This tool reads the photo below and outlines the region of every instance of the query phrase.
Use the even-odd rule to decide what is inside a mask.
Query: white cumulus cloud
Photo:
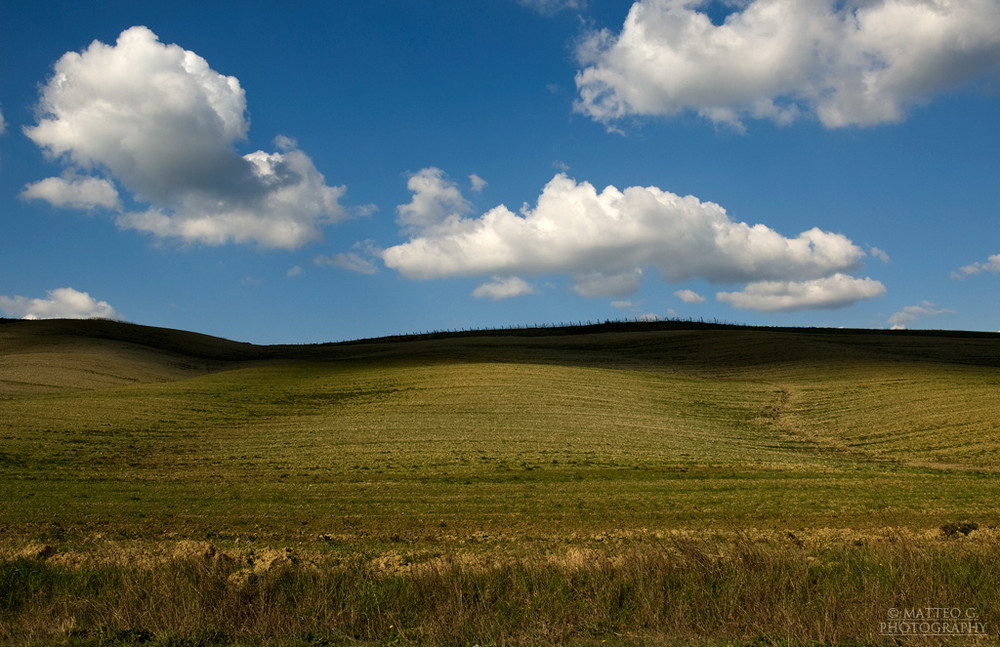
[[[481,192],[488,184],[488,182],[477,174],[474,173],[469,175],[470,184],[473,191],[476,192]]]
[[[874,246],[869,246],[869,254],[873,257],[879,260],[884,263],[890,263],[890,258],[887,252],[879,248]]]
[[[989,257],[987,261],[983,262],[976,262],[960,268],[956,271],[952,272],[952,278],[960,279],[970,275],[978,274],[985,271],[987,272],[1000,273],[1000,254],[996,254]]]
[[[206,244],[253,241],[264,247],[294,248],[321,238],[321,226],[346,217],[339,200],[345,189],[328,186],[310,158],[289,137],[277,137],[278,152],[257,151],[241,156],[233,145],[245,138],[249,127],[244,90],[236,78],[215,72],[203,58],[178,46],[161,44],[151,30],[140,26],[124,30],[113,46],[96,41],[82,52],[68,52],[57,61],[53,75],[41,90],[38,123],[24,132],[51,157],[63,161],[75,174],[93,173],[103,177],[90,179],[107,184],[104,195],[110,195],[111,180],[130,193],[136,202],[150,205],[146,209],[118,215],[119,226]],[[58,185],[58,177],[28,186],[25,196],[47,199],[69,191],[82,192],[82,178],[74,189]],[[65,201],[59,206],[78,206],[72,201]]]
[[[523,295],[532,294],[536,291],[529,283],[518,277],[494,277],[492,280],[477,287],[472,293],[474,297],[481,298],[488,298],[494,300],[500,300]]]
[[[90,176],[72,177],[50,177],[29,185],[21,192],[20,197],[24,199],[41,199],[57,207],[70,207],[80,209],[92,209],[98,207],[113,209],[120,208],[121,204],[117,190],[112,183],[104,179]]]
[[[510,276],[568,274],[575,280],[574,289],[583,296],[621,298],[638,290],[644,267],[653,266],[668,283],[700,277],[716,283],[734,283],[820,279],[856,268],[865,252],[843,235],[812,228],[790,239],[765,226],[733,221],[721,206],[689,196],[684,197],[653,187],[630,187],[620,190],[610,185],[599,193],[592,184],[557,174],[544,188],[533,209],[526,205],[518,215],[501,204],[478,217],[462,217],[452,210],[449,217],[428,219],[425,227],[413,227],[414,219],[402,221],[410,234],[409,241],[382,251],[384,264],[415,280],[462,276]],[[434,173],[436,188],[443,179]]]
[[[445,225],[472,211],[472,205],[463,196],[456,183],[446,177],[443,171],[434,167],[428,167],[410,176],[406,185],[413,195],[411,201],[397,207],[397,222],[406,232],[416,232]]]
[[[939,308],[932,303],[926,300],[917,305],[906,306],[900,311],[895,313],[889,317],[888,322],[893,330],[905,329],[907,325],[923,317],[954,313],[953,309]]]
[[[690,289],[682,289],[674,292],[674,295],[686,303],[695,304],[703,303],[706,301],[705,297]]]
[[[582,67],[575,78],[579,93],[577,109],[606,124],[629,115],[672,115],[689,110],[718,123],[726,123],[740,129],[745,118],[763,118],[786,124],[804,113],[814,114],[826,127],[864,126],[904,120],[908,107],[997,71],[1000,61],[1000,2],[993,0],[751,0],[729,4],[737,8],[720,24],[714,24],[704,9],[711,3],[703,0],[638,0],[633,4],[619,34],[605,30],[590,34],[576,52]]]
[[[751,309],[768,312],[791,311],[805,309],[819,309],[843,307],[861,300],[881,296],[887,291],[882,283],[870,278],[855,278],[839,272],[828,277],[804,281],[767,281],[751,282],[741,291],[717,293],[716,298],[740,309]]]
[[[75,319],[100,318],[119,319],[120,315],[108,302],[96,300],[86,292],[82,292],[69,287],[65,287],[48,291],[45,298],[31,298],[20,296],[10,296],[0,295],[0,309],[5,315],[27,319],[71,318]]]

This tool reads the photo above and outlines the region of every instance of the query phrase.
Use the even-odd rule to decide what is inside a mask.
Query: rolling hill
[[[258,346],[195,333],[105,320],[0,320],[0,355],[4,388],[39,386],[92,388],[117,383],[165,381],[233,367],[242,362],[277,361],[341,361],[379,359],[398,361],[501,361],[697,373],[722,377],[782,364],[820,370],[835,363],[907,363],[932,366],[972,366],[1000,368],[1000,334],[974,332],[759,328],[690,322],[643,322],[422,334],[323,344]]]
[[[630,464],[791,464],[832,459],[981,471],[1000,469],[1000,335],[972,333],[749,328],[680,322],[640,323],[423,335],[342,343],[289,346],[257,346],[187,332],[97,320],[3,321],[0,325],[0,404],[7,410],[6,433],[23,433],[39,420],[111,428],[120,438],[129,429],[155,428],[180,433],[220,434],[295,420],[301,421],[285,437],[297,436],[296,448],[349,442],[348,426],[360,444],[377,437],[412,459],[418,446],[444,443],[467,459],[476,446],[511,442],[534,461],[548,453]],[[331,431],[314,437],[309,430],[320,421]],[[117,412],[128,412],[128,423],[119,420]]]
[[[261,636],[245,644],[562,644],[570,637],[582,644],[646,645],[646,635],[770,644],[755,637],[794,635],[809,643],[869,637],[888,608],[929,603],[978,608],[977,591],[996,591],[995,547],[1000,521],[1000,335],[962,332],[773,329],[667,322],[435,334],[328,344],[257,346],[186,332],[107,321],[0,321],[0,567],[0,642],[35,634],[35,643],[129,645],[186,635],[197,644],[230,644],[234,636]],[[422,638],[407,643],[397,629],[406,616]],[[72,643],[78,617],[91,633]],[[215,643],[198,632],[227,631]]]

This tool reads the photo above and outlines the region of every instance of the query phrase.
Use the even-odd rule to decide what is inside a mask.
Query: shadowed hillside
[[[251,359],[259,350],[252,346],[198,334],[104,320],[41,320],[33,321],[0,319],[0,397],[29,393],[52,392],[67,388],[96,388],[135,383],[170,381],[184,378],[229,366],[232,362]]]
[[[105,320],[47,320],[31,321],[0,319],[0,393],[63,387],[89,388],[139,382],[167,381],[234,367],[245,362],[278,361],[368,361],[376,359],[397,362],[521,362],[692,373],[722,377],[807,365],[830,367],[845,363],[906,363],[1000,367],[1000,335],[974,332],[759,328],[689,322],[611,322],[604,324],[563,327],[436,333],[322,344],[258,346],[195,333]]]

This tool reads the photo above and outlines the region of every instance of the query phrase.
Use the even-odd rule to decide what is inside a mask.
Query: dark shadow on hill
[[[30,346],[35,348],[60,345],[70,349],[74,342],[98,341],[151,349],[228,369],[234,363],[261,361],[382,361],[427,363],[456,361],[545,363],[612,368],[724,373],[785,364],[856,362],[903,362],[1000,367],[1000,335],[994,333],[954,331],[758,327],[699,321],[611,321],[573,325],[435,332],[328,343],[295,345],[254,345],[191,332],[106,320],[45,320],[31,321],[0,319],[0,353]]]

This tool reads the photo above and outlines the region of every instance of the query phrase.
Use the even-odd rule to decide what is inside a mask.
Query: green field
[[[973,607],[988,636],[956,640],[995,640],[1000,629],[1000,335],[934,332],[762,329],[666,322],[419,336],[338,344],[260,347],[180,332],[102,321],[2,321],[0,337],[0,641],[12,644],[359,644],[811,644],[822,642],[893,644],[878,631],[889,609]]]

